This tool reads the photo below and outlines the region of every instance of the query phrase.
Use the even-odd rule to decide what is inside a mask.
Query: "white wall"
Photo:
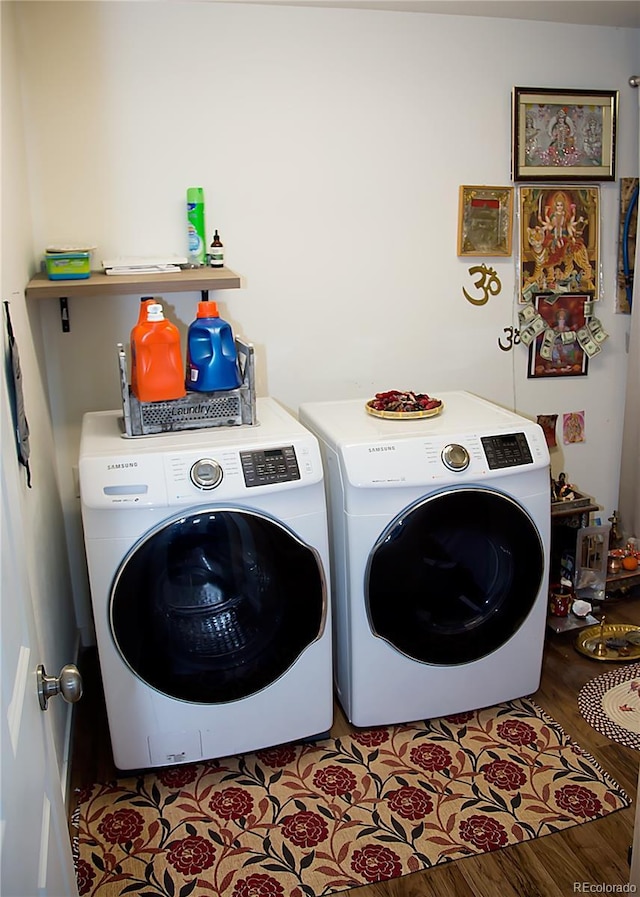
[[[97,261],[111,255],[186,252],[185,191],[191,184],[205,187],[208,232],[220,229],[228,265],[243,276],[243,290],[214,295],[234,329],[257,345],[259,394],[271,394],[294,411],[303,400],[370,396],[380,388],[410,388],[432,393],[463,387],[529,416],[585,410],[588,441],[554,450],[552,467],[597,499],[605,521],[617,503],[628,318],[614,313],[619,184],[602,183],[601,299],[598,314],[611,336],[583,379],[527,380],[527,349],[504,352],[497,345],[504,328],[516,322],[517,258],[482,260],[456,257],[459,184],[510,184],[510,96],[513,85],[619,89],[618,174],[626,177],[638,174],[638,106],[628,79],[640,66],[638,30],[392,12],[181,2],[51,2],[19,4],[35,267],[46,244],[58,238],[94,241]],[[77,590],[82,584],[80,529],[73,477],[82,412],[119,405],[115,343],[126,341],[137,314],[138,296],[70,302],[71,333],[61,334],[56,300],[41,302],[60,476]],[[472,307],[461,292],[473,290],[469,266],[489,260],[502,280],[502,292],[483,307]],[[166,294],[166,308],[185,333],[200,295]]]

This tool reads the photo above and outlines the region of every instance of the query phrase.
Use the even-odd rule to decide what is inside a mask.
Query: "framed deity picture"
[[[528,378],[550,377],[585,376],[588,372],[588,356],[578,341],[578,331],[586,325],[585,307],[593,298],[591,294],[551,294],[537,294],[534,303],[536,310],[544,322],[544,328],[529,346],[529,357]]]
[[[459,189],[458,256],[510,256],[512,252],[513,210],[513,188],[508,186],[504,187],[482,186],[463,186]]]
[[[570,185],[550,187],[519,187],[520,219],[520,302],[532,301],[538,292],[560,294],[590,291],[594,299],[598,299],[600,188]]]
[[[616,176],[616,137],[618,102],[618,92],[611,90],[582,90],[514,87],[512,98],[512,175],[514,181],[614,181]]]

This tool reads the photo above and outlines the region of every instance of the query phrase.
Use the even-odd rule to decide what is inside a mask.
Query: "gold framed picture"
[[[520,270],[520,302],[529,302],[539,293],[563,294],[591,291],[594,299],[598,300],[600,188],[596,186],[557,185],[552,187],[519,187],[520,209]]]
[[[459,192],[458,246],[457,251],[458,256],[510,256],[512,252],[513,210],[513,187],[489,186],[469,186],[461,185]]]
[[[513,87],[512,100],[512,173],[514,181],[561,181],[565,182],[614,181],[616,174],[616,137],[618,102],[618,92],[613,90],[585,90]]]

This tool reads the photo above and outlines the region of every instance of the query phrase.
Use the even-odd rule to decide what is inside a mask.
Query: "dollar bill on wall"
[[[601,347],[595,341],[591,335],[589,328],[587,326],[580,328],[577,332],[577,339],[581,347],[586,354],[590,358],[597,354],[601,351]]]
[[[521,342],[528,347],[536,338],[539,334],[543,333],[547,326],[543,318],[537,313],[520,331],[520,336]]]

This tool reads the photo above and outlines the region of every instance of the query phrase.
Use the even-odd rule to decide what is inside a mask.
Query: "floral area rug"
[[[592,727],[618,743],[640,750],[640,664],[636,663],[621,668],[608,671],[585,684],[578,695],[578,706],[582,715]]]
[[[80,895],[162,897],[217,895],[221,897],[316,897],[398,877],[443,863],[520,843],[604,816],[631,803],[621,788],[535,704],[525,698],[477,711],[417,723],[352,732],[349,736],[312,743],[285,745],[235,757],[160,770],[91,787],[80,793],[76,819],[76,868]]]

